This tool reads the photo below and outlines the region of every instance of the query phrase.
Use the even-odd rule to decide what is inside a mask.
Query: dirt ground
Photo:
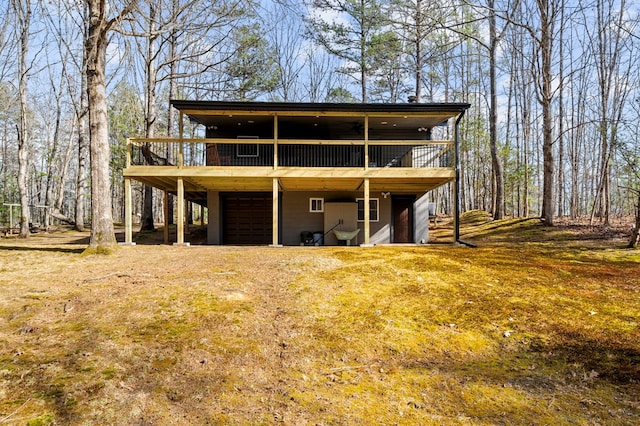
[[[87,234],[67,232],[62,234],[34,235],[27,241],[3,240],[0,247],[1,290],[3,297],[0,303],[2,318],[18,327],[11,335],[3,335],[3,361],[34,364],[15,382],[6,384],[6,376],[16,379],[4,369],[5,382],[0,397],[5,403],[12,398],[11,391],[25,381],[46,395],[53,395],[59,418],[73,422],[76,402],[69,403],[75,393],[84,394],[83,383],[63,384],[64,376],[77,374],[77,369],[98,369],[98,376],[110,375],[110,368],[122,375],[116,383],[98,382],[100,387],[109,387],[109,397],[93,402],[103,406],[87,420],[102,423],[99,418],[116,419],[118,411],[131,408],[119,424],[156,424],[185,416],[196,425],[204,419],[193,412],[208,412],[205,406],[183,413],[156,413],[147,395],[155,389],[172,389],[172,381],[182,384],[177,387],[197,393],[202,376],[238,375],[250,393],[253,386],[270,387],[265,396],[282,393],[280,381],[268,376],[281,370],[285,360],[283,343],[291,332],[291,324],[282,318],[280,311],[290,309],[291,297],[287,291],[287,283],[296,273],[288,271],[290,253],[257,249],[193,247],[149,246],[125,247],[113,256],[81,256],[87,240]],[[229,323],[216,331],[230,331],[229,342],[251,338],[260,349],[260,354],[232,354],[236,360],[232,372],[219,372],[219,363],[233,348],[219,353],[207,350],[209,343],[219,339],[209,337],[205,323],[216,322],[215,317],[202,319],[204,324],[194,328],[197,338],[186,332],[195,346],[183,347],[185,337],[162,336],[156,339],[153,334],[178,333],[164,329],[165,318],[184,315],[190,304],[223,305],[221,311],[242,309],[246,301],[250,301],[253,320],[245,331]],[[160,374],[176,364],[179,351],[184,376],[164,378],[162,383],[154,382]],[[26,400],[24,408],[5,418],[9,421],[23,419],[21,411],[30,412],[37,400]],[[55,384],[58,380],[67,390],[59,402]],[[187,396],[168,390],[169,398],[184,401]],[[258,407],[239,405],[235,409],[250,412]],[[295,254],[301,260],[311,260],[315,254]],[[122,336],[130,326],[138,337]],[[8,414],[7,406],[0,406],[0,413]],[[219,416],[231,408],[220,407]],[[195,394],[195,408],[200,405]],[[161,298],[156,292],[167,292]]]
[[[229,247],[157,245],[162,233],[139,236],[137,246],[120,248],[114,255],[83,255],[89,234],[70,231],[34,235],[27,240],[0,238],[0,424],[292,424],[528,424],[534,417],[547,424],[637,424],[640,420],[640,370],[638,276],[639,255],[619,249],[625,235],[600,235],[597,249],[585,254],[583,242],[566,251],[538,247],[538,239],[568,238],[565,227],[549,232],[513,221],[499,233],[485,223],[465,226],[466,238],[495,245],[474,251],[465,247],[384,247],[371,249],[316,247]],[[525,231],[534,245],[502,247],[509,234],[524,237]],[[567,344],[578,339],[599,350],[591,353],[588,345]],[[589,229],[581,228],[573,236],[579,241]],[[624,307],[611,303],[616,300],[628,300]],[[518,293],[526,285],[529,293]]]

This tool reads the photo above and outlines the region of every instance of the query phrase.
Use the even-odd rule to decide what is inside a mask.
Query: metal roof
[[[191,110],[208,111],[220,111],[235,110],[239,112],[259,111],[268,112],[303,112],[370,113],[461,113],[470,107],[470,103],[307,103],[285,102],[256,102],[222,101],[176,100],[170,100],[171,105],[181,111]]]

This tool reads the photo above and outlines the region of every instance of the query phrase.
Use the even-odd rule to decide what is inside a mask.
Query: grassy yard
[[[586,227],[543,228],[536,219],[487,222],[480,216],[466,220],[462,237],[478,244],[478,248],[441,245],[418,247],[333,248],[325,247],[181,247],[142,245],[124,247],[110,256],[82,255],[86,234],[60,233],[33,237],[27,241],[0,238],[0,424],[32,425],[103,424],[128,425],[265,424],[310,425],[395,425],[585,424],[640,425],[640,251],[625,250],[623,240]]]

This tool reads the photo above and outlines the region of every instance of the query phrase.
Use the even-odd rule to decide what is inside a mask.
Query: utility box
[[[324,245],[338,245],[338,241],[333,231],[335,229],[341,231],[354,231],[358,228],[357,219],[357,202],[326,202],[324,208]]]

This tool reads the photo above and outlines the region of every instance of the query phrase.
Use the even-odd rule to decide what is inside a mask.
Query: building
[[[180,128],[184,128],[185,118],[206,128],[205,137],[196,139],[179,138],[173,139],[134,139],[129,141],[127,165],[124,171],[126,206],[126,242],[132,242],[131,203],[131,179],[177,195],[177,244],[184,243],[184,201],[188,200],[208,207],[208,244],[253,245],[346,244],[423,243],[428,241],[429,191],[449,182],[456,182],[458,163],[457,155],[458,125],[469,104],[455,103],[355,104],[186,101],[173,100],[170,104],[180,112]]]

